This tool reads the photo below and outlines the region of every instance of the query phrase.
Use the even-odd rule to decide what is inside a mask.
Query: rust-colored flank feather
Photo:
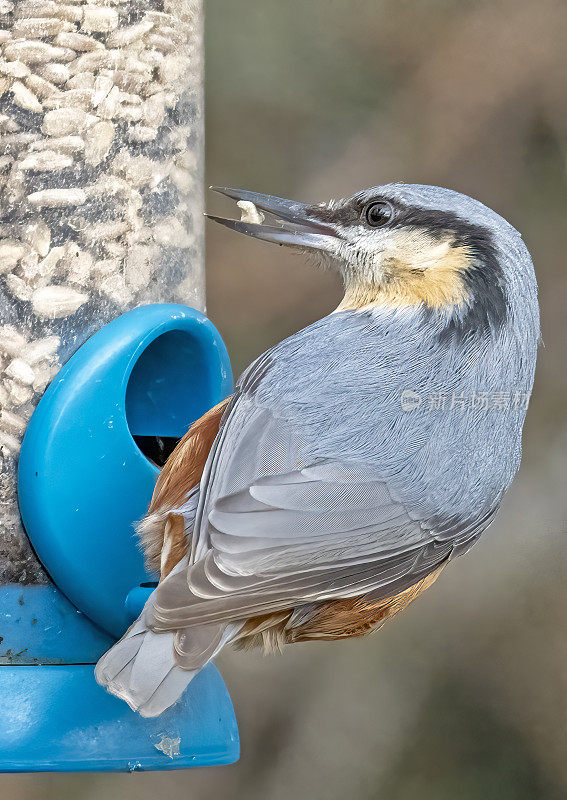
[[[244,648],[259,646],[267,653],[281,650],[285,644],[298,642],[334,640],[366,635],[376,630],[396,614],[401,612],[433,583],[441,572],[442,567],[404,591],[392,597],[377,601],[365,595],[346,599],[329,600],[313,605],[296,625],[293,620],[293,610],[260,616],[249,619],[241,630],[235,642],[237,647]]]
[[[149,509],[149,514],[166,507],[170,508],[182,505],[189,491],[197,485],[201,478],[207,457],[218,432],[222,416],[230,399],[230,397],[212,408],[194,423],[180,441],[167,461],[157,481]]]
[[[230,400],[230,397],[211,409],[195,422],[177,445],[161,472],[157,482],[146,518],[139,524],[138,529],[148,568],[154,572],[159,572],[162,580],[187,552],[188,544],[183,517],[170,511],[182,505],[191,491],[199,484],[209,452],[217,435],[223,414]]]

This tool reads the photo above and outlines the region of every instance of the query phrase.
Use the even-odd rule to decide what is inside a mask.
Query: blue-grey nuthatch
[[[429,586],[451,558],[467,550],[491,522],[520,464],[522,426],[533,381],[539,332],[537,289],[531,258],[518,232],[496,213],[469,197],[438,187],[396,184],[367,189],[345,200],[309,205],[245,191],[218,189],[241,204],[245,213],[241,221],[211,218],[250,236],[307,250],[344,277],[345,294],[337,310],[264,352],[242,375],[231,398],[205,414],[186,434],[164,467],[140,533],[149,564],[161,572],[161,580],[137,621],[97,665],[97,680],[145,716],[155,716],[175,702],[193,676],[229,642],[277,649],[287,643],[358,636],[377,628]],[[267,225],[257,208],[274,219]]]

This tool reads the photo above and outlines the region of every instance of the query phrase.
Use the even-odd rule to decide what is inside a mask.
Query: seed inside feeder
[[[198,190],[201,166],[201,0],[31,0],[0,3],[0,193],[0,406],[6,411],[0,453],[0,507],[16,510],[0,517],[0,542],[21,538],[26,574],[41,574],[12,519],[18,518],[15,491],[15,458],[24,428],[16,420],[27,422],[42,392],[59,369],[59,352],[67,358],[93,330],[93,319],[99,326],[138,304],[167,301],[201,303],[201,196]],[[8,579],[18,579],[17,558],[9,566],[17,571]],[[7,578],[0,554],[0,579]],[[184,275],[177,267],[189,263]],[[19,357],[34,373],[16,362]]]

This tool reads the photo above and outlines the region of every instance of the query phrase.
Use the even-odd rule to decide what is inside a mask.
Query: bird
[[[228,644],[276,652],[291,643],[353,638],[375,631],[424,592],[454,558],[468,551],[492,521],[521,461],[523,423],[532,390],[540,332],[536,277],[530,255],[518,231],[497,213],[470,197],[442,187],[396,183],[366,189],[344,199],[312,204],[218,186],[217,191],[240,204],[242,219],[209,218],[228,228],[263,241],[288,246],[341,275],[345,292],[337,309],[265,351],[242,373],[231,396],[196,421],[177,445],[158,478],[150,507],[138,530],[148,567],[161,577],[138,619],[96,665],[96,680],[145,717],[157,716],[176,702],[194,676]]]

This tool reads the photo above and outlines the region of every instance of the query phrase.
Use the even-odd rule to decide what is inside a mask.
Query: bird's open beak
[[[284,245],[289,245],[307,248],[325,249],[338,235],[336,229],[331,224],[317,220],[317,207],[281,198],[238,189],[223,187],[209,187],[214,191],[221,193],[237,201],[245,201],[253,203],[257,208],[275,218],[276,225],[227,219],[207,214],[208,218],[234,230],[259,239]]]

